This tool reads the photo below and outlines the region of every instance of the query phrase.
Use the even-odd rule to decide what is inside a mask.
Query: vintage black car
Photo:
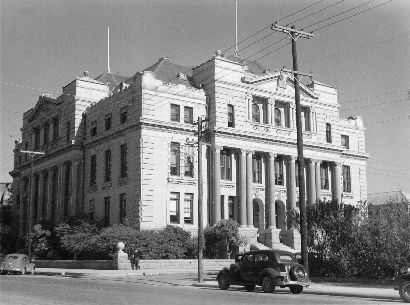
[[[410,266],[407,266],[397,270],[395,277],[395,284],[394,289],[399,291],[400,296],[403,301],[407,303],[410,303]]]
[[[247,291],[253,291],[256,285],[262,286],[263,291],[268,293],[275,291],[275,286],[288,287],[293,294],[298,294],[302,292],[304,287],[309,286],[310,282],[308,278],[308,274],[303,266],[299,264],[297,259],[293,253],[281,250],[255,250],[236,255],[235,263],[231,264],[229,268],[224,268],[218,273],[217,277],[219,288],[226,291],[232,285],[243,285]]]

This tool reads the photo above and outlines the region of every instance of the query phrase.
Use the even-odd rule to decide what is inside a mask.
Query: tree
[[[230,219],[223,219],[213,226],[207,226],[204,231],[205,245],[205,256],[209,258],[230,258],[232,254],[238,251],[238,249],[242,242],[238,229],[239,225],[234,220]]]

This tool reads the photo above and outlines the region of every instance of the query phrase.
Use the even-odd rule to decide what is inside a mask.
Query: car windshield
[[[293,255],[289,254],[281,253],[277,255],[279,262],[295,262],[296,260]]]

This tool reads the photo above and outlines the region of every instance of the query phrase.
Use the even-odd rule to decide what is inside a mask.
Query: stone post
[[[123,242],[119,242],[118,241],[117,246],[118,251],[114,254],[113,259],[113,269],[116,270],[131,270],[131,263],[128,257],[128,254],[122,251],[124,250],[125,245]]]

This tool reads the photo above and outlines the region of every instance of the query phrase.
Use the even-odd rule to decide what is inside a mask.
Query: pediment
[[[278,80],[277,83],[276,91],[286,95],[292,96],[293,97],[295,93],[294,80],[294,79],[293,75],[288,75],[286,79],[286,82]],[[299,82],[299,86],[301,99],[305,98],[306,99],[317,99],[318,95],[313,92],[312,90],[302,83]]]
[[[58,103],[57,100],[51,97],[47,96],[41,95],[36,105],[31,112],[28,118],[28,122],[32,122],[39,119],[43,117],[47,117],[48,112],[54,112],[55,109]]]

